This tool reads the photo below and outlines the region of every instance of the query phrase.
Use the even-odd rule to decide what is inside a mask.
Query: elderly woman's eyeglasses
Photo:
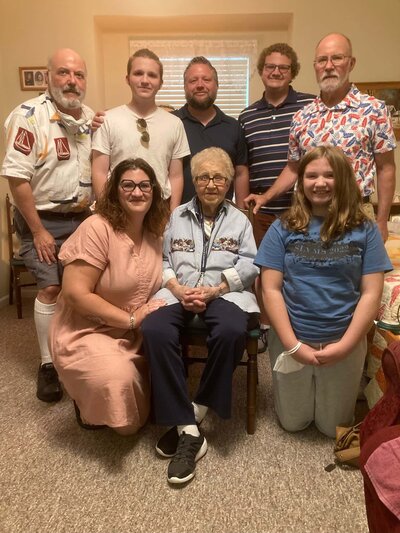
[[[197,176],[195,179],[198,184],[203,186],[207,186],[210,182],[212,180],[214,185],[218,186],[222,186],[225,185],[228,180],[227,178],[218,174],[217,174],[213,176],[209,176],[208,174],[204,174],[204,175]]]
[[[124,192],[131,193],[138,187],[142,193],[149,193],[151,192],[153,188],[153,184],[149,181],[142,181],[138,183],[136,183],[130,180],[122,180],[119,185],[120,187]]]
[[[148,130],[148,126],[146,120],[142,118],[138,118],[140,119],[137,119],[137,128],[138,130],[141,134],[141,141],[145,143],[149,143],[150,137]]]

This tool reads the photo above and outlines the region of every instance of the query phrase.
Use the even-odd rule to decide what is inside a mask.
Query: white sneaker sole
[[[180,478],[174,477],[168,478],[168,482],[174,484],[181,484],[186,482],[192,479],[195,475],[195,471],[194,471],[184,478]],[[195,458],[195,463],[199,460],[206,454],[208,447],[206,439],[204,437],[204,441],[202,445]]]

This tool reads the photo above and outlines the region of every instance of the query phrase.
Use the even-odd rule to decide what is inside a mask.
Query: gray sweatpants
[[[299,431],[304,429],[314,421],[317,428],[327,436],[334,438],[337,425],[348,426],[353,424],[355,406],[356,402],[367,349],[367,341],[366,336],[346,358],[332,366],[318,367],[307,365],[299,371],[285,374],[272,370],[274,403],[276,412],[282,427],[288,431]],[[269,355],[272,369],[278,356],[284,349],[275,331],[271,327],[268,338]]]

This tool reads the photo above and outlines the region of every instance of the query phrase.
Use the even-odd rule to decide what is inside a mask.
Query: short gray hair
[[[204,163],[209,161],[213,162],[220,164],[223,169],[223,175],[227,178],[229,182],[232,182],[235,172],[232,161],[230,157],[227,152],[220,148],[216,147],[211,147],[203,150],[199,152],[192,157],[190,165],[193,182],[195,179],[195,177],[201,175],[201,168]]]

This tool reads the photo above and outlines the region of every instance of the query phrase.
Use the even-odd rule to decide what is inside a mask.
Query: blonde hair
[[[227,152],[220,148],[216,147],[211,147],[203,150],[194,155],[191,160],[190,164],[192,177],[193,181],[195,181],[195,178],[201,174],[201,168],[203,164],[207,162],[211,162],[220,165],[222,168],[223,174],[228,180],[230,183],[233,179],[234,175],[234,168],[230,157]]]
[[[307,233],[312,215],[312,208],[311,204],[304,194],[304,174],[307,167],[314,160],[326,158],[332,169],[335,182],[334,193],[328,212],[320,231],[321,240],[328,245],[334,240],[340,237],[346,232],[360,225],[364,222],[372,219],[363,211],[361,193],[356,181],[353,169],[348,159],[340,148],[331,146],[320,146],[308,152],[301,160],[299,167],[297,189],[294,194],[291,208],[282,215],[282,222],[286,228],[298,232]]]

